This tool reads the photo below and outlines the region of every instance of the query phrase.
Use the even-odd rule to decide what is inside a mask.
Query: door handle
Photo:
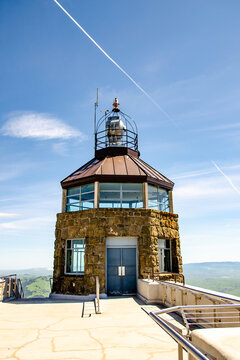
[[[119,266],[118,267],[118,276],[122,276],[122,273],[121,268],[123,267]]]
[[[125,266],[118,266],[118,276],[125,276]]]

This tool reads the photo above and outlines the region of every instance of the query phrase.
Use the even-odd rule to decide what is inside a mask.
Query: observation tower
[[[62,212],[57,215],[54,261],[53,293],[60,294],[89,295],[95,292],[96,275],[99,277],[101,293],[105,293],[109,295],[137,294],[137,280],[150,276],[165,280],[179,279],[182,272],[182,264],[178,226],[178,215],[173,212],[172,190],[174,183],[141,159],[138,147],[138,132],[135,122],[127,115],[120,110],[117,97],[115,98],[112,110],[105,113],[95,124],[95,157],[61,181],[62,191]]]

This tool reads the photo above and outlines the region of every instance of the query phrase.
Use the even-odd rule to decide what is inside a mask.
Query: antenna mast
[[[98,100],[98,87],[97,90],[97,95],[96,102],[94,104],[94,111],[95,109],[94,114],[94,134],[96,134],[96,118],[97,114]]]

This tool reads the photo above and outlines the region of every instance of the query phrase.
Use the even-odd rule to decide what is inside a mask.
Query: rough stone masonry
[[[95,277],[99,275],[100,283],[100,289],[103,294],[106,290],[105,285],[106,276],[105,272],[106,240],[107,237],[138,237],[138,278],[147,278],[148,274],[152,275],[159,272],[158,243],[159,238],[170,240],[172,263],[172,272],[182,274],[182,261],[180,247],[178,220],[178,215],[161,211],[148,209],[91,209],[89,210],[57,214],[54,266],[53,292],[61,294],[76,294],[86,295],[95,293]],[[65,265],[66,243],[66,239],[78,239],[85,238],[85,271],[83,275],[69,275],[65,274]],[[160,274],[162,280],[173,280],[172,273]]]

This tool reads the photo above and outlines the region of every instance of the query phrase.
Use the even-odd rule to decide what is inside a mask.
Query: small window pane
[[[158,239],[158,243],[159,247],[164,248],[166,247],[166,240],[162,239]]]
[[[170,240],[166,240],[166,244],[165,242],[166,248],[170,248]]]
[[[94,184],[89,184],[81,186],[81,192],[82,194],[88,192],[94,192]]]
[[[74,195],[76,196],[71,196],[67,197],[67,203],[70,204],[75,203],[80,201],[80,196],[78,195]]]
[[[94,193],[92,192],[89,193],[81,194],[81,201],[92,200],[94,200]]]
[[[67,205],[67,212],[75,211],[79,211],[80,210],[80,206],[78,202],[77,204],[75,204]]]
[[[100,183],[100,190],[111,190],[116,191],[116,190],[120,191],[120,183]]]
[[[106,192],[102,191],[104,192],[100,192],[100,200],[116,200],[120,201],[120,192]]]
[[[80,187],[75,187],[67,190],[67,195],[73,195],[81,193],[80,192]]]
[[[81,202],[81,210],[85,210],[94,208],[94,200],[90,201],[89,199],[89,201],[85,201]]]
[[[142,200],[142,193],[138,192],[123,192],[122,196],[123,198],[123,200],[136,200],[134,201],[138,200],[136,201],[140,200],[138,201]]]
[[[129,191],[127,190],[133,191],[137,191],[142,192],[142,184],[140,183],[123,183],[122,186],[122,190],[125,191]]]
[[[72,240],[72,248],[84,248],[84,240],[82,239],[78,239],[80,240]]]

